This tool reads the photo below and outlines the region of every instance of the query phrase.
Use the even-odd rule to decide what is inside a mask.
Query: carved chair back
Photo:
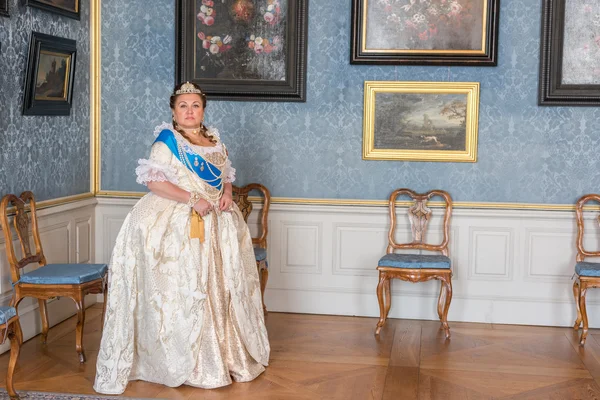
[[[11,278],[13,283],[19,281],[21,276],[21,269],[30,264],[37,263],[41,266],[46,265],[46,260],[42,249],[37,222],[36,207],[36,203],[32,191],[25,191],[18,197],[12,194],[5,195],[0,203],[0,221],[4,236],[6,245],[7,256],[11,270]],[[19,259],[16,254],[12,239],[9,221],[9,211],[11,206],[14,207],[14,213],[13,224],[19,240],[23,257]],[[35,252],[32,252],[29,236],[29,227],[30,223],[35,246]],[[24,209],[29,202],[29,215]]]
[[[391,222],[388,237],[388,241],[387,254],[393,253],[397,249],[414,249],[434,251],[440,251],[443,255],[448,256],[449,230],[449,224],[452,212],[452,200],[450,195],[446,191],[440,190],[433,190],[423,194],[420,194],[406,188],[400,188],[391,193],[389,200],[389,213]],[[444,200],[445,206],[443,221],[443,235],[442,242],[438,244],[430,244],[426,243],[426,237],[428,225],[432,212],[428,205],[429,200],[435,196],[440,197]],[[413,203],[408,209],[408,216],[411,227],[412,241],[408,243],[397,243],[395,240],[395,233],[397,221],[397,206],[398,196],[407,195],[412,199]]]
[[[589,251],[585,250],[583,240],[584,242],[584,214],[583,209],[586,203],[591,201],[595,201],[600,203],[600,194],[586,194],[579,199],[576,204],[577,237],[576,245],[577,251],[576,261],[580,262],[584,261],[586,257],[600,257],[600,251]],[[600,225],[600,215],[598,215],[596,219]]]
[[[237,205],[241,212],[246,222],[248,222],[248,219],[253,209],[253,204],[248,198],[251,191],[257,191],[261,193],[261,197],[263,201],[262,205],[260,221],[261,228],[258,237],[252,237],[253,244],[257,245],[262,248],[267,248],[268,220],[268,214],[270,206],[270,200],[271,198],[269,190],[263,185],[256,183],[252,183],[241,187],[233,185],[232,184],[233,200]]]

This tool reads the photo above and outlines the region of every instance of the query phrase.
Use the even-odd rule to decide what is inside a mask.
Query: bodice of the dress
[[[221,141],[217,129],[210,129],[209,133],[216,141],[215,146],[199,146],[191,144],[178,132],[173,129],[171,125],[164,123],[156,127],[155,134],[158,138],[153,145],[149,159],[140,159],[136,168],[137,182],[141,184],[146,184],[150,181],[170,181],[185,190],[203,193],[203,197],[214,205],[219,201],[221,184],[235,181],[235,170],[232,166],[225,147]]]

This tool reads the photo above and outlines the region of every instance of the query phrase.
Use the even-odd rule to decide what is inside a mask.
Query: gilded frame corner
[[[479,82],[409,82],[387,81],[365,81],[364,86],[363,144],[363,150],[362,159],[367,160],[382,160],[444,162],[477,162],[477,156],[479,98],[480,86]],[[465,143],[464,150],[437,150],[413,148],[375,148],[375,135],[376,93],[417,94],[466,94],[466,103],[464,127],[465,131]]]

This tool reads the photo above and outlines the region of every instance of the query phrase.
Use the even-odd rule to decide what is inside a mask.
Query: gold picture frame
[[[364,81],[363,156],[364,160],[434,161],[441,162],[477,162],[477,156],[479,96],[480,88],[479,82],[409,82],[387,81]]]

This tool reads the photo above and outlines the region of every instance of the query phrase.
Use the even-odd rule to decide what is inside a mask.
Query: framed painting
[[[8,2],[8,0],[0,0],[0,16],[2,16],[9,17]]]
[[[69,39],[52,36],[36,32],[32,32],[29,48],[29,53],[25,81],[25,88],[22,115],[69,115],[71,107],[76,55],[76,41]]]
[[[351,64],[388,64],[490,66],[497,66],[497,50],[500,0],[352,0]]]
[[[72,18],[79,20],[80,18],[80,0],[26,0],[27,7],[29,6],[45,10],[50,12],[59,14],[67,17]]]
[[[197,83],[207,94],[209,98],[221,100],[288,101],[304,102],[306,97],[307,8],[309,0],[176,0],[176,82],[189,81]]]
[[[600,106],[600,2],[583,0],[543,0],[540,67],[538,94],[538,105],[559,106]]]
[[[364,160],[442,161],[447,162],[477,162],[477,153],[479,92],[480,86],[478,82],[417,82],[365,81],[364,86],[363,155]]]

